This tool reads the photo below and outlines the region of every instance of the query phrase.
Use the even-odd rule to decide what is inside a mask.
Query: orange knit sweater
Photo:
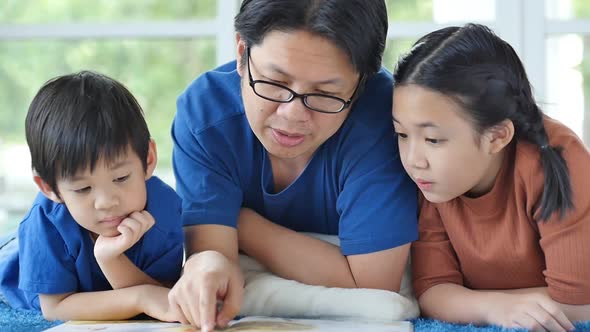
[[[525,142],[520,142],[510,147],[493,187],[489,193],[477,198],[459,197],[446,203],[434,204],[427,201],[422,197],[419,224],[419,240],[412,244],[413,286],[418,297],[431,287],[443,283],[459,284],[471,289],[491,290],[512,289],[535,287],[548,287],[549,295],[558,302],[568,304],[590,304],[590,153],[573,132],[555,120],[546,117],[545,125],[552,146],[559,145],[564,148],[563,154],[567,162],[572,187],[574,210],[568,212],[561,221],[556,213],[547,221],[538,221],[537,205],[541,198],[544,180],[538,147]]]

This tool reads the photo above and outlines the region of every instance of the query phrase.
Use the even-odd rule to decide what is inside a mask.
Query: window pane
[[[541,106],[547,114],[559,120],[571,128],[583,139],[586,144],[590,144],[590,97],[590,36],[585,36],[573,35],[561,35],[549,38],[546,43],[547,61],[546,65],[547,75],[547,100],[539,102]]]
[[[590,1],[586,0],[546,0],[546,12],[549,19],[557,20],[580,19],[590,19]]]
[[[495,18],[495,0],[387,0],[388,12],[388,16],[391,21],[430,21],[438,23],[442,23],[458,21],[493,21]]]
[[[0,46],[0,235],[8,222],[14,227],[15,218],[20,219],[24,213],[23,209],[28,209],[36,192],[31,176],[29,153],[26,144],[24,130],[24,119],[31,99],[43,83],[52,77],[85,69],[95,70],[119,80],[129,88],[145,111],[149,129],[157,144],[159,161],[156,173],[169,182],[173,177],[171,173],[171,150],[170,125],[175,112],[176,98],[191,81],[202,72],[215,66],[215,41],[211,39],[185,40],[141,40],[36,41],[1,41]]]
[[[393,72],[400,56],[404,54],[410,50],[412,45],[417,39],[391,39],[387,41],[387,43],[383,58],[383,66]]]
[[[432,0],[388,0],[386,1],[389,20],[398,21],[432,21],[432,15],[433,7]]]
[[[190,0],[178,1],[156,0],[146,1],[124,0],[98,0],[90,1],[68,0],[2,0],[0,4],[0,23],[32,23],[36,24],[47,23],[90,22],[137,21],[156,20],[176,20],[200,18],[215,18],[217,0]]]

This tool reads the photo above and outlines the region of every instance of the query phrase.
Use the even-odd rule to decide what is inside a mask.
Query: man
[[[332,287],[385,289],[398,292],[411,241],[417,239],[416,212],[416,190],[401,166],[391,123],[392,78],[390,73],[380,69],[387,31],[387,14],[384,0],[244,0],[234,22],[237,34],[237,60],[202,75],[180,96],[172,133],[175,145],[173,158],[178,192],[182,198],[187,257],[183,275],[169,295],[171,306],[183,314],[188,322],[208,332],[216,325],[223,326],[239,312],[243,289],[243,279],[237,263],[238,248],[256,259],[277,275],[309,284]],[[340,236],[341,249],[298,232],[313,232]],[[216,314],[218,300],[223,302],[222,309]]]

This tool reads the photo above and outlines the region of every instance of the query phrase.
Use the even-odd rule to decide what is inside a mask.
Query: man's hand
[[[112,237],[108,237],[100,235],[96,240],[94,248],[94,254],[97,260],[104,262],[117,257],[122,254],[140,240],[142,236],[154,225],[155,221],[149,212],[148,211],[134,212],[124,219],[117,228],[120,233],[120,235]]]
[[[571,331],[575,328],[556,302],[552,300],[549,296],[542,294],[513,294],[499,293],[494,295],[493,299],[489,307],[488,322],[508,328],[522,328],[533,331],[541,331],[560,332]]]
[[[170,292],[168,296],[171,308],[174,312],[174,316],[184,316],[182,323],[189,323],[194,326],[200,327],[203,332],[213,331],[216,325],[224,328],[229,321],[235,317],[239,312],[243,296],[244,279],[239,266],[228,259],[221,253],[214,251],[204,251],[193,255],[186,261],[183,275]],[[222,302],[221,310],[217,312],[218,301]]]

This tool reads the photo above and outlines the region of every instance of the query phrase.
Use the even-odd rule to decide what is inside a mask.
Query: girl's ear
[[[35,183],[41,192],[49,199],[57,203],[63,203],[63,201],[51,188],[45,181],[41,179],[41,177],[35,174],[34,173],[33,178],[33,179]]]
[[[486,130],[485,136],[488,141],[488,151],[491,155],[499,152],[507,146],[512,140],[514,136],[515,131],[513,122],[509,119],[505,119],[500,123]]]
[[[155,141],[152,139],[150,139],[147,158],[145,180],[147,180],[152,176],[156,166],[157,162],[157,151]]]

